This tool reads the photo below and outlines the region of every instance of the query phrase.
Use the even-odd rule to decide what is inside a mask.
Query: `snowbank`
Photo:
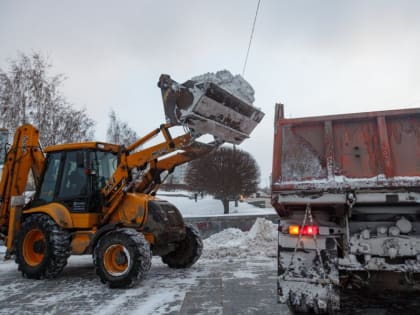
[[[230,257],[236,257],[245,258],[251,256],[260,256],[275,257],[277,254],[277,225],[268,220],[259,217],[249,232],[244,232],[238,229],[232,228],[227,229],[215,234],[204,240],[204,248],[202,258],[206,259],[210,259]]]

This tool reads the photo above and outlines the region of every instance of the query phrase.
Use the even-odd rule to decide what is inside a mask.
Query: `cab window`
[[[42,201],[47,203],[53,200],[59,171],[60,167],[61,157],[61,153],[53,153],[48,155],[46,162],[46,168],[43,179],[40,189],[39,198]]]
[[[66,153],[66,158],[65,158],[62,176],[58,197],[60,199],[68,199],[72,197],[86,196],[88,191],[88,176],[86,172],[85,165],[86,165],[84,151],[70,151]]]
[[[101,190],[103,188],[117,168],[118,161],[118,157],[116,153],[110,152],[97,151],[93,151],[91,154],[90,159],[92,162],[92,167],[96,175],[96,186],[95,184],[97,190]]]

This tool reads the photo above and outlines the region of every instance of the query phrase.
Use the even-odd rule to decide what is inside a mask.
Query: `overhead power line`
[[[250,50],[252,42],[255,29],[256,22],[259,10],[261,0],[258,0],[258,2],[255,15],[251,32],[250,37],[249,43],[243,68],[242,75],[243,77],[245,74],[245,72],[249,55]]]

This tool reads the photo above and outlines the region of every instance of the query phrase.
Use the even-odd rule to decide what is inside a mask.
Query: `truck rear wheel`
[[[18,268],[24,276],[35,279],[50,278],[54,278],[63,270],[67,263],[67,259],[70,254],[70,234],[66,231],[61,229],[49,216],[42,214],[34,214],[26,218],[17,237],[16,248],[16,261]]]
[[[196,228],[189,224],[186,228],[186,236],[183,241],[180,242],[175,250],[164,256],[162,256],[162,261],[166,264],[171,268],[187,268],[193,265],[201,256],[203,247],[203,243],[200,234]]]
[[[118,288],[131,287],[136,283],[144,279],[148,272],[151,266],[151,254],[149,244],[142,234],[133,229],[120,229],[108,233],[101,238],[95,248],[94,253],[94,263],[97,274],[103,283],[108,283],[111,288]]]

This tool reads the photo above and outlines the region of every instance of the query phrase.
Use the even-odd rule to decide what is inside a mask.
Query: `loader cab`
[[[118,163],[118,154],[113,150],[104,150],[92,145],[85,145],[81,148],[76,148],[70,145],[69,149],[56,151],[52,151],[47,153],[43,174],[39,187],[35,195],[35,199],[32,204],[36,206],[53,202],[61,203],[67,207],[70,212],[82,213],[89,212],[97,212],[101,211],[101,190],[114,172]]]

